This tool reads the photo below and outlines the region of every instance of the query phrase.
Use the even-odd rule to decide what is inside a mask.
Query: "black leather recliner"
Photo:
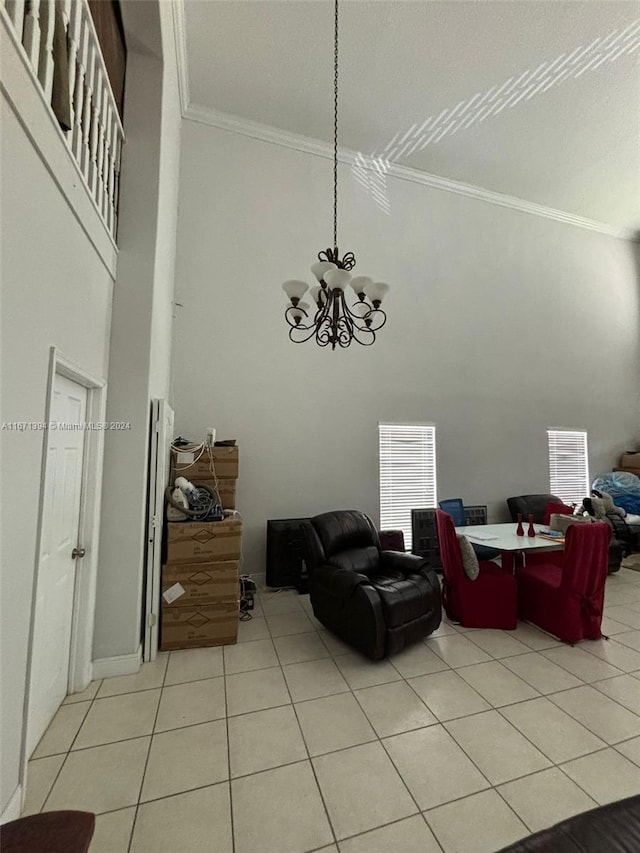
[[[598,807],[565,820],[547,829],[542,830],[507,847],[501,849],[498,853],[637,853],[640,849],[640,796],[634,796],[629,798]]]
[[[511,497],[506,500],[513,522],[517,521],[517,515],[522,514],[524,520],[527,521],[529,514],[533,515],[533,521],[540,524],[544,523],[547,503],[550,502],[563,503],[562,499],[552,494],[534,494]],[[608,570],[609,574],[613,573],[619,570],[624,551],[623,543],[616,539],[614,531],[614,536],[611,540],[609,548]]]
[[[310,597],[315,617],[344,641],[375,661],[398,651],[435,631],[441,620],[441,597],[439,579],[423,558],[401,552],[380,550],[378,534],[371,520],[361,512],[353,510],[327,512],[312,518],[304,528]]]

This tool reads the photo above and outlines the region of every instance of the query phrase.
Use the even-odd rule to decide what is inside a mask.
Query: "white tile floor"
[[[238,645],[163,654],[136,674],[93,683],[83,694],[67,697],[30,761],[25,813],[62,808],[88,809],[99,815],[91,853],[390,853],[488,853],[573,814],[640,791],[640,573],[624,569],[607,580],[606,620],[612,639],[568,648],[524,622],[514,632],[458,629],[445,620],[435,635],[387,661],[374,664],[355,653],[313,619],[308,599],[291,592],[261,595],[252,622],[241,623]]]

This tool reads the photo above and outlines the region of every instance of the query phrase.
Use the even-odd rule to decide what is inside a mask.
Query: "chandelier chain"
[[[334,27],[334,237],[333,244],[337,254],[337,184],[338,162],[338,0],[335,0]]]

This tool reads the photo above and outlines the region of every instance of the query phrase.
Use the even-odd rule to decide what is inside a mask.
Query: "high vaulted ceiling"
[[[640,230],[640,4],[636,2],[489,0],[482,2],[413,0],[340,0],[340,144],[380,163],[394,163],[598,221],[617,229]],[[323,0],[184,0],[188,87],[192,105],[329,143],[333,134],[333,1]]]

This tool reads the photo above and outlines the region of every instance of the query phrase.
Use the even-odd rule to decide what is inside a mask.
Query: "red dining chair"
[[[517,594],[516,581],[512,574],[491,561],[479,561],[480,573],[474,581],[468,578],[463,569],[462,558],[453,520],[451,516],[437,508],[436,520],[440,554],[443,567],[443,595],[445,610],[449,618],[465,627],[476,628],[499,628],[513,630],[517,625]]]
[[[554,554],[553,561],[542,562],[542,554],[536,564],[530,564],[517,570],[518,592],[518,615],[565,642],[573,644],[583,639],[598,639],[602,636],[601,629],[605,586],[608,570],[608,552],[611,530],[604,522],[591,524],[569,525],[565,535],[565,547],[563,552]]]

